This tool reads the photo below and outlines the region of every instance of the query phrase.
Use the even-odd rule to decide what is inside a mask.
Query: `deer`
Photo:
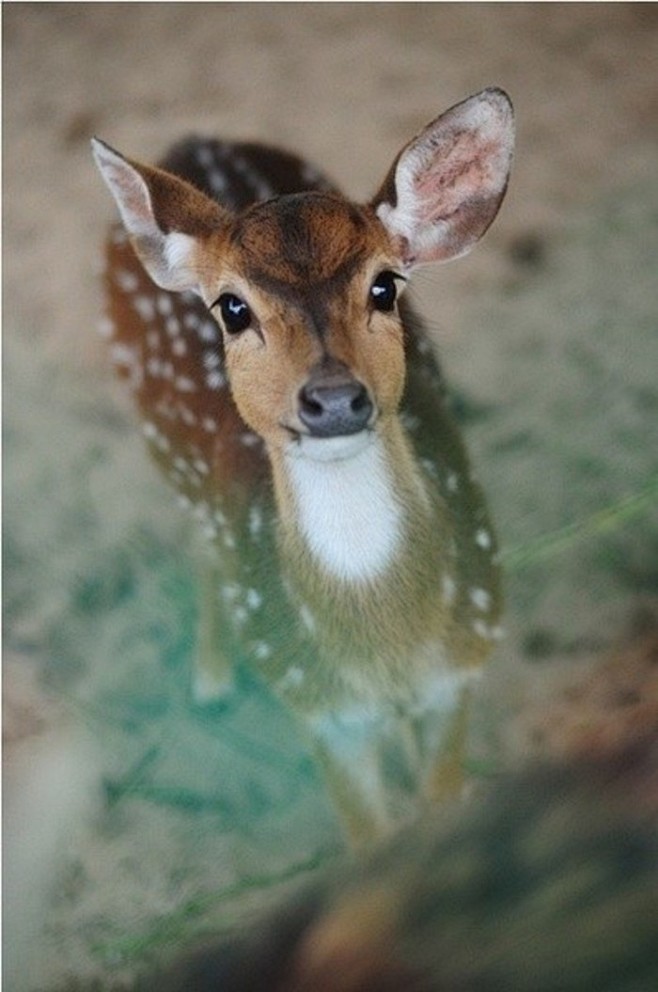
[[[364,205],[346,198],[319,169],[293,153],[260,144],[192,137],[175,144],[157,167],[127,158],[99,139],[92,139],[94,159],[120,213],[107,239],[104,330],[112,362],[132,393],[150,453],[207,540],[199,583],[201,603],[192,695],[199,704],[230,700],[236,670],[244,666],[292,713],[318,762],[349,839],[357,846],[395,829],[419,808],[461,791],[465,781],[464,759],[476,680],[502,631],[500,565],[495,533],[450,405],[430,333],[403,294],[411,273],[422,266],[449,261],[469,252],[493,222],[507,188],[514,148],[514,114],[508,94],[492,86],[459,103],[432,121],[399,152],[374,197]]]

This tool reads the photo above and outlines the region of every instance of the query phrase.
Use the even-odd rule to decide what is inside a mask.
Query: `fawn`
[[[233,664],[247,664],[300,719],[355,840],[390,829],[405,803],[386,782],[383,765],[406,761],[415,781],[413,795],[439,796],[459,786],[469,687],[499,634],[500,596],[495,539],[479,487],[473,480],[460,435],[446,406],[441,375],[426,331],[401,297],[404,284],[415,266],[452,259],[469,251],[492,223],[506,190],[514,142],[513,111],[506,93],[491,87],[445,112],[402,149],[375,197],[365,206],[348,201],[311,165],[291,154],[264,146],[193,138],[176,145],[158,169],[127,159],[94,138],[95,161],[119,208],[123,226],[114,229],[108,243],[106,331],[114,364],[132,388],[150,450],[214,547],[205,569],[195,688],[198,699],[226,696]]]

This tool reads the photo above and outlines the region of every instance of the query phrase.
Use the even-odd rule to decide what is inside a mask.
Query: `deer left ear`
[[[501,89],[489,88],[453,107],[426,127],[398,156],[380,190],[371,203],[397,246],[407,267],[432,262],[448,261],[466,253],[474,246],[494,220],[507,188],[514,148],[514,119],[511,101]]]
[[[196,247],[200,241],[227,223],[228,214],[215,202],[185,181],[163,170],[129,160],[95,137],[91,142],[94,158],[104,180],[115,200],[125,227],[137,254],[154,282],[162,288],[170,291],[199,290],[196,268]]]

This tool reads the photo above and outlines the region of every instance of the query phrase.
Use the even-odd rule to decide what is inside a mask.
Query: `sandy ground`
[[[338,843],[335,822],[290,720],[252,688],[223,720],[189,711],[185,678],[194,636],[193,563],[187,526],[143,452],[126,398],[112,381],[95,327],[100,309],[96,259],[112,206],[91,163],[87,139],[95,132],[136,157],[155,158],[177,137],[192,132],[271,141],[303,152],[358,198],[373,192],[400,146],[439,111],[488,84],[501,85],[513,96],[518,118],[518,152],[509,196],[493,229],[471,257],[418,279],[416,296],[436,336],[463,415],[469,443],[508,557],[508,638],[491,667],[485,691],[490,759],[506,746],[527,747],[529,717],[508,734],[509,715],[547,706],[556,687],[580,676],[588,662],[654,610],[658,591],[658,519],[656,515],[658,316],[658,129],[658,8],[653,4],[4,4],[4,283],[6,696],[10,714],[19,714],[17,737],[43,734],[77,770],[83,731],[89,740],[89,761],[107,788],[92,801],[66,801],[78,829],[62,829],[56,875],[41,868],[38,820],[49,815],[49,789],[24,803],[23,823],[9,832],[7,857],[35,844],[34,868],[8,892],[7,913],[27,914],[25,943],[40,951],[13,965],[10,984],[17,989],[57,988],[72,977],[118,983],[142,962],[211,921],[230,922],[229,905],[258,903],[265,884],[316,862]],[[22,890],[42,907],[36,916]]]

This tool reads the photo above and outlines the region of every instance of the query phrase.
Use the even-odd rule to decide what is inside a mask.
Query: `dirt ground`
[[[507,558],[508,636],[489,669],[481,749],[529,748],[533,712],[606,650],[653,616],[658,596],[658,390],[658,88],[658,8],[655,4],[213,3],[3,4],[4,116],[4,221],[5,689],[9,728],[10,877],[5,907],[11,931],[9,988],[29,992],[97,978],[117,986],[140,965],[205,926],[229,926],[233,904],[251,907],[276,883],[322,860],[338,843],[335,822],[290,720],[252,689],[222,721],[186,706],[186,675],[194,634],[193,564],[188,526],[147,459],[124,392],[113,382],[98,334],[100,244],[113,207],[92,163],[88,139],[95,133],[135,158],[156,159],[172,141],[190,132],[269,141],[298,151],[318,163],[357,199],[374,191],[401,145],[438,112],[489,84],[507,89],[517,109],[518,147],[512,182],[502,212],[481,246],[467,259],[417,278],[416,297],[436,337]],[[29,777],[44,750],[71,759],[80,790],[67,798],[56,840],[40,841],[38,823],[51,816],[49,775]],[[15,758],[26,739],[42,740],[34,752]]]

